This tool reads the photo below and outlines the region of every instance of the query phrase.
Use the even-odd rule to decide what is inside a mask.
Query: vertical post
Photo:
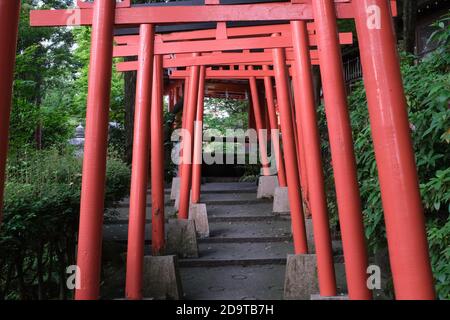
[[[273,49],[274,69],[276,85],[277,98],[280,111],[281,129],[284,147],[285,160],[289,200],[291,212],[292,230],[293,234],[295,251],[296,254],[304,254],[308,253],[304,215],[303,213],[297,162],[296,148],[294,138],[294,130],[292,122],[292,118],[288,85],[288,77],[285,63],[286,59],[284,49],[280,48]],[[278,33],[273,36],[280,36]]]
[[[191,181],[192,173],[191,169],[192,161],[193,137],[197,103],[199,78],[199,66],[190,66],[190,73],[188,98],[186,106],[187,108],[185,116],[185,120],[186,126],[184,132],[185,135],[182,140],[183,148],[183,153],[181,165],[180,196],[179,194],[179,219],[188,219],[189,215]],[[198,53],[194,53],[193,56],[198,56]]]
[[[11,109],[15,60],[17,44],[18,29],[20,10],[20,1],[0,0],[0,30],[2,30],[0,34],[0,68],[2,75],[0,78],[0,163],[0,229],[2,222],[3,198],[4,191],[6,163],[8,150],[8,135]]]
[[[202,162],[203,140],[203,124],[204,104],[205,82],[205,66],[200,66],[199,85],[198,91],[197,108],[196,120],[194,138],[194,148],[193,165],[192,172],[193,170],[192,193],[192,203],[199,203],[201,194],[201,176]]]
[[[301,114],[300,112],[303,107],[301,100],[301,96],[305,94],[300,90],[297,79],[298,80],[299,75],[296,72],[295,68],[293,68],[292,84],[294,101],[293,104],[294,123],[295,125],[294,130],[296,134],[297,147],[299,167],[300,182],[302,191],[303,199],[305,203],[305,207],[308,208],[309,206],[308,177],[308,169],[305,158],[305,145],[303,135]]]
[[[262,165],[263,176],[269,176],[270,172],[269,163],[267,155],[267,139],[265,139],[263,132],[263,120],[259,98],[257,85],[255,77],[250,77],[249,82],[252,99],[253,113],[254,113],[257,133],[259,148],[260,158]],[[249,70],[254,70],[251,66]]]
[[[274,98],[272,81],[272,77],[264,77],[264,82],[266,97],[267,106],[269,118],[269,122],[271,131],[272,143],[275,154],[275,158],[277,166],[278,181],[281,188],[287,186],[285,170],[284,163],[282,156],[280,145],[280,139],[278,127],[278,119],[275,108],[274,102]],[[269,70],[268,66],[264,65],[262,70]]]
[[[140,38],[138,60],[139,66],[137,75],[136,94],[132,166],[128,237],[126,280],[126,299],[142,299],[142,284],[146,212],[149,159],[150,129],[151,97],[153,80],[154,26],[150,24],[144,24],[140,26]]]
[[[186,127],[186,123],[187,103],[188,100],[187,97],[189,89],[189,77],[186,77],[184,82],[183,97],[183,107],[182,111],[181,128],[183,132]],[[183,151],[181,148],[179,155],[180,159],[178,165],[178,177],[181,177],[181,171],[182,161],[181,161],[183,153]],[[181,135],[181,147],[183,144],[183,138]]]
[[[156,55],[154,59],[154,68],[153,89],[151,113],[151,174],[152,208],[152,251],[153,255],[160,255],[164,253],[165,243],[165,223],[164,200],[164,182],[165,178],[164,173],[164,128],[163,105],[163,63],[161,55]]]
[[[114,15],[115,17],[115,1],[105,0],[96,0],[94,5],[91,46],[86,119],[86,136],[84,152],[80,215],[77,262],[80,271],[77,275],[80,280],[80,288],[76,290],[75,296],[76,300],[99,299],[100,272],[102,239],[102,229],[104,205],[104,196],[106,172],[107,141],[112,65]]]
[[[405,98],[396,46],[396,41],[389,3],[387,0],[363,0],[354,2],[355,16],[371,125],[379,177],[384,213],[390,260],[396,296],[397,299],[435,299],[435,294],[428,250],[423,209],[420,196],[417,171],[411,139]]]
[[[367,256],[361,206],[352,136],[342,64],[334,1],[330,0],[316,0],[312,1],[317,35],[320,65],[329,135],[337,201],[345,262],[347,281],[349,289],[350,299],[370,299],[370,293],[367,288],[366,281]]]
[[[294,57],[295,61],[294,66],[297,76],[295,80],[302,94],[299,102],[302,106],[299,110],[304,142],[308,147],[308,152],[305,153],[305,161],[308,168],[308,180],[310,200],[310,206],[313,222],[314,236],[319,268],[319,278],[326,279],[326,283],[332,283],[334,270],[332,251],[332,245],[330,233],[323,174],[319,131],[317,123],[317,118],[313,84],[311,60],[309,49],[309,42],[306,22],[302,21],[291,21],[291,28],[293,40]],[[367,289],[365,280],[363,286]]]

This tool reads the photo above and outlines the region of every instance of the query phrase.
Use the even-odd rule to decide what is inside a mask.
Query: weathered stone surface
[[[315,253],[315,246],[313,230],[313,223],[311,218],[306,218],[305,221],[305,225],[307,238],[308,250],[309,253]]]
[[[290,207],[288,193],[288,188],[286,187],[277,187],[275,190],[273,205],[273,212],[276,213],[283,213],[290,212]]]
[[[286,268],[284,292],[284,300],[310,300],[312,294],[319,292],[317,272],[317,262],[316,255],[312,254],[305,255],[288,255]]]
[[[177,257],[173,255],[167,256],[144,256],[144,263],[143,290],[143,296],[147,299],[170,300],[178,300],[183,297],[183,293],[180,275],[179,274]]]
[[[189,214],[189,219],[193,220],[195,223],[195,227],[198,237],[203,238],[209,237],[210,234],[208,218],[206,204],[203,204],[199,203],[197,204],[192,204],[190,205]]]
[[[269,198],[273,198],[275,193],[275,190],[278,186],[278,180],[277,176],[261,176],[259,179],[257,193],[257,197],[258,199]]]
[[[199,256],[198,251],[198,247],[195,226],[195,222],[192,220],[184,220],[174,219],[169,221],[167,225],[167,235],[166,252],[170,254],[174,254],[181,258],[195,258]]]
[[[176,200],[177,195],[180,187],[180,177],[174,177],[172,181],[171,192],[170,196],[170,200]]]
[[[324,296],[320,296],[320,294],[312,294],[310,300],[349,300],[349,297],[347,295],[331,296],[326,297]]]

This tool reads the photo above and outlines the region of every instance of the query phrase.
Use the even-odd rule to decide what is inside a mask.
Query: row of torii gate
[[[295,254],[308,254],[301,194],[307,197],[313,221],[320,293],[324,296],[336,296],[336,288],[319,137],[311,68],[313,64],[320,65],[345,262],[349,299],[372,299],[366,283],[368,259],[363,226],[361,205],[340,49],[340,45],[352,43],[352,34],[338,34],[337,19],[355,19],[383,204],[390,261],[397,299],[434,299],[435,295],[416,169],[392,18],[395,13],[395,0],[296,0],[280,2],[221,4],[220,0],[206,0],[202,5],[131,5],[130,0],[96,0],[91,3],[78,0],[78,8],[68,10],[39,10],[31,12],[31,26],[92,25],[90,66],[77,264],[80,269],[80,288],[76,290],[76,299],[98,299],[99,293],[104,196],[111,72],[114,57],[137,56],[137,61],[118,63],[117,68],[122,71],[138,70],[136,98],[126,285],[127,299],[142,299],[142,283],[146,197],[148,169],[151,165],[152,215],[152,248],[155,255],[163,253],[165,244],[164,227],[163,70],[169,69],[171,78],[184,80],[184,99],[183,126],[194,138],[194,121],[202,119],[205,81],[209,79],[245,79],[249,81],[257,130],[262,129],[262,119],[256,79],[263,79],[271,130],[279,127],[274,104],[277,100],[283,148],[277,155],[279,185],[288,186]],[[7,142],[20,0],[0,0],[0,69],[2,73],[0,80],[0,204],[3,199]],[[188,219],[190,191],[192,187],[194,204],[200,200],[200,166],[186,161],[180,165],[181,175],[179,219]],[[154,26],[217,21],[217,27],[213,29],[166,33],[156,33]],[[194,155],[201,154],[201,139],[183,139],[183,149],[194,145]],[[139,27],[139,35],[114,36],[115,28]],[[171,106],[181,97],[180,87],[169,88]],[[227,28],[227,22],[264,22],[264,24]]]

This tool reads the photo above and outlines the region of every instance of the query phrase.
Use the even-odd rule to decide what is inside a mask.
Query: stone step
[[[256,199],[256,193],[252,192],[234,192],[230,192],[220,193],[221,192],[204,193],[201,195],[200,202],[209,205],[246,205],[262,203],[273,203],[270,199]],[[129,208],[129,198],[127,198],[118,203],[118,209],[123,208]],[[169,207],[174,205],[175,201],[170,199],[170,195],[166,193],[165,198],[165,206]],[[151,206],[151,195],[147,194],[147,207]]]
[[[253,222],[274,221],[279,221],[288,220],[291,218],[284,216],[270,215],[262,215],[258,216],[214,216],[208,218],[209,223],[230,222]],[[128,224],[128,216],[117,219],[105,221],[105,224],[111,225],[124,224]],[[151,219],[146,219],[146,223],[151,223]]]
[[[258,241],[256,238],[268,238],[275,239],[279,238],[283,240],[291,237],[290,232],[290,222],[286,220],[276,220],[272,221],[251,221],[216,222],[210,224],[210,236],[207,240],[212,241],[223,242],[227,239],[254,239]],[[123,241],[127,241],[128,229],[128,224],[105,224],[103,228],[103,236],[105,240]],[[145,232],[146,240],[151,240],[151,223],[146,223]]]
[[[255,216],[275,216],[272,212],[273,204],[269,201],[264,201],[260,202],[256,202],[250,203],[245,206],[238,204],[231,204],[221,205],[211,204],[207,206],[208,214],[209,217],[226,217],[240,217],[244,216],[248,217]]]
[[[233,238],[247,238],[270,237],[277,237],[290,236],[291,231],[290,222],[289,220],[276,220],[272,221],[265,221],[239,222],[241,221],[233,222],[218,222],[210,225],[210,237],[213,238],[218,237],[222,238],[226,237]]]
[[[180,268],[180,274],[182,281],[186,300],[282,300],[283,296],[285,275],[285,264],[276,264],[244,265],[208,266],[196,267],[185,266]],[[335,260],[336,283],[338,292],[347,292],[347,288],[345,278],[345,272],[341,257]]]
[[[203,266],[208,266],[210,261],[228,264],[244,264],[248,262],[254,261],[254,263],[264,263],[263,260],[270,261],[267,263],[276,263],[272,261],[285,261],[287,254],[293,253],[293,243],[290,241],[281,241],[279,242],[243,242],[225,243],[203,242],[199,242],[199,258],[192,259],[180,260],[184,263],[190,262],[191,263],[199,263],[199,265],[206,264]],[[145,247],[145,254],[151,255],[150,247]]]
[[[238,204],[228,204],[224,205],[210,204],[207,205],[208,216],[211,222],[226,221],[252,221],[278,219],[290,219],[289,214],[285,215],[281,215],[272,213],[272,209],[273,207],[272,202],[256,200],[255,202],[246,205]],[[129,211],[129,204],[125,204],[123,203],[121,207],[109,210],[105,217],[105,223],[110,224],[123,224],[128,223]],[[165,206],[165,211],[166,217],[171,217],[177,212],[171,202],[170,204]],[[146,210],[146,214],[147,218],[151,217],[151,207],[150,203]],[[146,222],[150,222],[149,218]]]
[[[283,258],[268,258],[250,259],[252,258],[244,259],[183,259],[179,260],[179,264],[180,268],[187,268],[210,267],[216,267],[239,266],[249,266],[272,265],[286,265],[287,257]]]
[[[182,281],[185,294],[185,299],[190,300],[281,300],[283,296],[283,291],[285,271],[285,265],[273,264],[271,265],[241,266],[209,267],[186,267],[180,268],[180,274]]]

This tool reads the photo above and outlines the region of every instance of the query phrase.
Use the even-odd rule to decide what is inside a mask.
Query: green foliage
[[[438,50],[417,63],[413,63],[415,58],[404,54],[402,56],[402,71],[408,107],[410,123],[419,176],[421,193],[428,223],[427,227],[433,271],[436,281],[436,286],[441,299],[450,299],[450,256],[449,252],[450,224],[449,212],[450,208],[450,111],[449,107],[450,95],[450,75],[449,70],[450,48],[449,43],[450,29],[439,22],[436,24],[443,27],[432,36],[442,44]],[[369,247],[372,253],[387,247],[377,168],[375,160],[364,85],[360,82],[349,97],[349,105],[354,141],[364,218]],[[328,200],[330,204],[335,204],[335,195],[325,122],[321,122],[322,136],[325,140],[323,147],[326,169]],[[337,223],[337,208],[333,205],[330,209],[333,223]],[[322,106],[320,119],[324,119]]]
[[[74,58],[78,61],[80,66],[77,71],[73,88],[74,88],[73,98],[71,106],[72,111],[75,116],[80,119],[85,119],[88,88],[89,64],[90,58],[91,36],[91,29],[87,27],[79,27],[72,30],[77,45],[73,53]],[[123,90],[124,86],[123,79],[123,73],[119,73],[113,68],[111,84],[110,113],[110,121],[114,121],[123,124],[124,120],[124,97]]]
[[[247,113],[248,109],[248,102],[244,101],[229,99],[205,98],[205,112],[204,121],[205,129],[213,129],[217,130],[223,135],[227,129],[242,129],[247,127],[248,119]]]
[[[68,294],[65,284],[66,275],[64,270],[67,266],[75,264],[75,250],[79,216],[81,181],[81,160],[73,156],[72,150],[52,148],[44,151],[24,150],[19,154],[10,156],[7,173],[8,179],[5,192],[4,219],[0,234],[0,299],[30,299],[67,298]],[[130,169],[114,156],[110,156],[107,166],[107,184],[105,198],[105,207],[113,207],[115,202],[127,195],[130,178]]]
[[[67,108],[69,104],[73,74],[76,64],[70,53],[73,42],[71,30],[64,28],[33,28],[29,26],[29,13],[30,9],[50,7],[65,8],[72,1],[51,1],[23,0],[21,9],[14,89],[10,136],[10,148],[14,150],[20,148],[25,144],[46,147],[66,141],[70,132],[70,127],[68,121],[69,112]],[[36,136],[35,132],[43,132]]]

